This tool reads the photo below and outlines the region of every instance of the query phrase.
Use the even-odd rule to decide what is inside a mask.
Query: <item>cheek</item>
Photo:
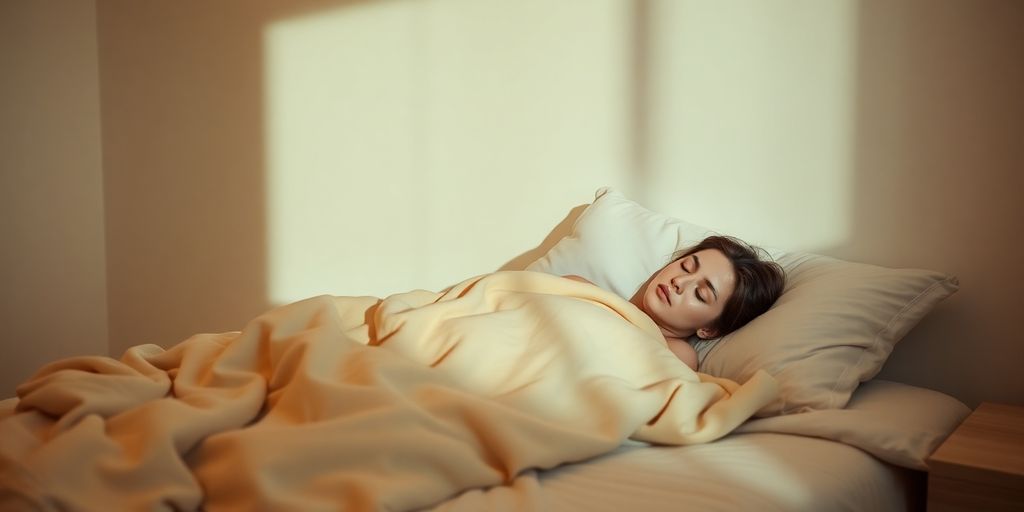
[[[699,323],[707,313],[707,307],[691,297],[685,300],[678,305],[674,312],[677,317],[679,322],[683,324],[690,324]]]
[[[720,317],[725,307],[719,306],[714,307],[708,307],[708,320],[714,320]]]
[[[717,308],[704,303],[695,298],[691,298],[686,301],[687,309],[687,316],[696,323],[705,323],[714,319],[717,317],[719,312]]]

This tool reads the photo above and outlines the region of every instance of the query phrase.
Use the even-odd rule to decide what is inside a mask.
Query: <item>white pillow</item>
[[[845,261],[813,254],[776,252],[772,254],[788,275],[784,294],[771,309],[742,328],[719,340],[695,342],[702,372],[745,383],[760,368],[774,375],[782,388],[780,398],[757,413],[762,416],[844,407],[858,384],[876,375],[896,344],[933,307],[958,289],[957,278],[937,272],[917,269],[894,269]],[[594,201],[577,219],[572,232],[526,269],[560,275],[577,274],[628,299],[648,277],[668,262],[673,254],[715,233],[708,229],[647,210],[612,188],[598,189]]]
[[[543,256],[529,265],[525,269],[560,275],[578,275],[605,289],[629,299],[649,277],[667,263],[677,248],[690,246],[715,233],[707,228],[655,213],[626,198],[617,190],[607,187],[597,190],[594,201],[577,219],[572,228],[572,232],[557,243]]]

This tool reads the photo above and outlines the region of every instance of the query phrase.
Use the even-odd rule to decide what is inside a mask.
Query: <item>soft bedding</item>
[[[523,472],[583,460],[614,450],[627,439],[668,444],[693,444],[719,439],[777,396],[777,384],[763,371],[742,385],[691,371],[673,356],[653,322],[625,300],[591,285],[535,272],[500,272],[468,280],[440,293],[415,291],[386,298],[322,296],[275,309],[253,320],[241,332],[197,335],[167,350],[150,344],[131,348],[120,360],[82,356],[52,363],[19,388],[16,412],[0,417],[0,508],[75,509],[150,509],[267,510],[410,509],[433,505],[463,490],[510,482]]]

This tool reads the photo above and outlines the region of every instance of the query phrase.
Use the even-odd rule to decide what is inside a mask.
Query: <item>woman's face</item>
[[[666,337],[683,338],[690,336],[702,328],[710,328],[722,312],[735,287],[735,274],[732,264],[722,252],[716,249],[705,249],[671,262],[651,277],[633,302],[652,318]],[[706,333],[697,333],[703,337],[713,337],[717,334],[712,330]]]

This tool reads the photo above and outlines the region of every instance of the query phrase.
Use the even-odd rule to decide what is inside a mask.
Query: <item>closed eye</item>
[[[687,268],[686,264],[689,260],[688,258],[684,258],[681,262],[680,265],[683,271],[687,273],[691,273],[694,272]]]

